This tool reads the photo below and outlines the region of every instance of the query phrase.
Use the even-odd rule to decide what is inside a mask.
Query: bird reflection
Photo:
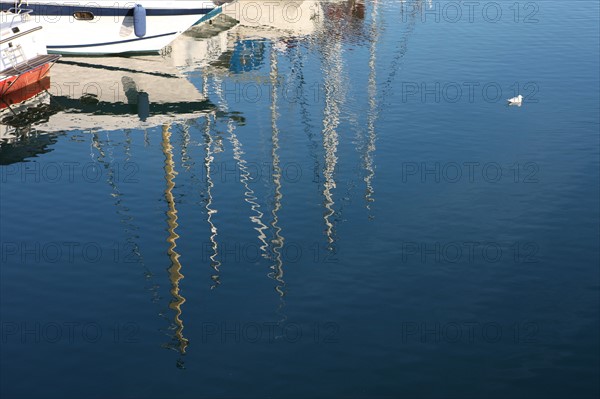
[[[175,184],[174,180],[177,174],[174,168],[173,153],[173,147],[170,141],[171,133],[168,125],[163,125],[162,132],[162,148],[165,159],[164,166],[166,184],[165,197],[168,206],[167,215],[168,234],[167,241],[169,243],[168,254],[171,264],[168,270],[171,287],[170,291],[172,299],[168,307],[175,312],[173,323],[174,323],[174,342],[166,345],[168,348],[176,350],[182,355],[185,354],[188,341],[183,335],[184,325],[181,318],[182,312],[182,306],[185,302],[185,298],[180,293],[180,289],[179,285],[184,276],[181,272],[182,266],[179,260],[180,256],[176,249],[177,244],[176,242],[179,236],[176,232],[177,227],[179,226],[177,222],[178,218],[173,191]],[[183,362],[180,358],[177,363],[178,367],[183,367]]]

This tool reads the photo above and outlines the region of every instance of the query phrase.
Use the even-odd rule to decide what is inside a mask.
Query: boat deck
[[[60,57],[60,55],[52,54],[43,54],[21,63],[16,66],[8,68],[0,72],[0,76],[10,77],[13,76],[18,76],[33,70],[48,63],[53,63],[57,61]]]

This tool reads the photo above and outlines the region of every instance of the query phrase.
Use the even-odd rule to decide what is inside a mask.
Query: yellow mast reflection
[[[174,196],[172,191],[175,186],[174,180],[177,173],[174,169],[173,152],[173,147],[170,142],[171,133],[168,125],[163,125],[162,132],[162,148],[165,159],[164,167],[166,184],[165,196],[168,206],[167,214],[168,234],[167,241],[169,244],[168,254],[171,262],[171,265],[168,270],[171,287],[170,292],[173,298],[169,304],[169,308],[175,311],[174,321],[175,327],[175,337],[178,342],[177,350],[182,354],[185,354],[188,341],[183,335],[184,324],[181,318],[182,312],[182,306],[185,302],[185,298],[180,293],[179,283],[185,277],[181,272],[182,267],[179,259],[180,255],[176,250],[176,242],[179,236],[176,232],[178,226],[177,219],[178,219]]]

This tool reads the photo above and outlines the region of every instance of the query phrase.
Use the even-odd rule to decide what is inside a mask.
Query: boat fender
[[[145,92],[138,92],[137,97],[137,106],[138,116],[141,121],[145,122],[150,115],[150,108],[149,95]]]
[[[144,7],[138,4],[137,3],[133,10],[134,18],[134,32],[137,37],[142,37],[146,35],[146,11]]]

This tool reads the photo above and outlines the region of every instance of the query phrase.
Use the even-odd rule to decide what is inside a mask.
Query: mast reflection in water
[[[598,397],[597,332],[598,228],[598,94],[588,88],[598,82],[598,5],[585,2],[539,4],[536,24],[522,21],[535,5],[505,7],[500,21],[472,21],[447,22],[452,2],[360,0],[245,2],[231,4],[211,23],[193,27],[157,56],[63,57],[39,85],[0,100],[1,397],[47,397],[52,390],[66,397],[350,397],[354,396],[461,397]],[[454,103],[431,93],[438,83],[483,79],[470,100],[466,89]],[[50,344],[51,328],[86,325],[102,331],[97,340],[65,331]],[[538,84],[519,108],[505,106],[503,99],[527,82]],[[482,97],[479,89],[492,82],[504,90],[498,102]],[[499,171],[497,181],[481,171],[487,163]],[[98,260],[79,249],[100,248]],[[517,68],[507,68],[506,59],[523,60]],[[459,171],[456,182],[446,173],[448,166]],[[563,101],[568,90],[583,94]],[[62,258],[50,250],[63,247]],[[410,96],[407,85],[420,91]]]

